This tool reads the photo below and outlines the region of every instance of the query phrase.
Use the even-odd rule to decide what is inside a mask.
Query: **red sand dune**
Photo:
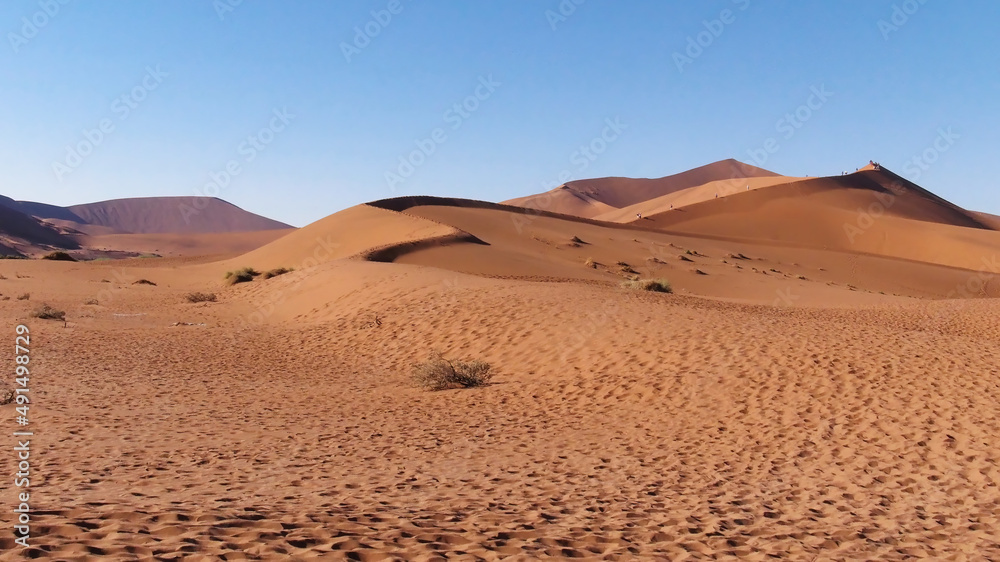
[[[673,232],[807,248],[816,248],[863,254],[872,254],[978,270],[1000,249],[1000,234],[974,213],[966,211],[883,169],[879,171],[864,171],[849,175],[804,180],[741,193],[646,217],[639,221],[644,227]]]
[[[546,193],[509,200],[505,204],[540,210],[591,218],[659,197],[715,181],[749,178],[778,177],[775,173],[733,160],[728,159],[662,178],[654,179],[639,179],[615,177],[572,181]]]
[[[243,232],[291,228],[289,225],[248,212],[218,198],[194,197],[146,197],[113,200],[72,206],[67,208],[81,218],[85,224],[104,226],[122,233],[186,233]]]

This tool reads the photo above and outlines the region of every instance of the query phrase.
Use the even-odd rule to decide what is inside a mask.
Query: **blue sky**
[[[133,196],[215,194],[246,209],[300,226],[354,204],[398,195],[432,194],[498,201],[551,188],[565,179],[608,176],[660,177],[731,156],[788,175],[835,175],[873,159],[964,207],[1000,214],[1000,196],[993,164],[1000,153],[1000,44],[994,29],[1000,13],[997,2],[948,3],[941,0],[810,2],[738,0],[691,2],[614,2],[610,0],[469,1],[385,0],[351,2],[234,0],[116,2],[71,0],[8,0],[0,6],[3,123],[0,195],[64,205]]]

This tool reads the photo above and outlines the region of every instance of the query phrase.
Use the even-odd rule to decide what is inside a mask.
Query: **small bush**
[[[288,273],[294,270],[293,268],[288,268],[282,267],[280,268],[272,269],[265,272],[260,275],[262,279],[269,279],[283,274]]]
[[[227,272],[225,275],[226,284],[233,285],[240,283],[253,281],[252,280],[261,274],[251,267],[245,267],[238,270]]]
[[[0,405],[4,405],[9,404],[13,402],[15,398],[15,392],[12,388],[5,386],[0,387]]]
[[[41,258],[46,260],[61,261],[69,261],[73,262],[78,261],[66,252],[62,251],[56,251],[48,254]]]
[[[413,378],[418,385],[429,390],[439,390],[480,387],[489,384],[492,378],[491,365],[481,361],[449,361],[439,354],[434,354],[428,361],[414,365]]]
[[[42,319],[51,319],[65,321],[65,312],[54,308],[46,304],[42,304],[39,308],[35,309],[31,314],[32,317]]]
[[[30,293],[23,293],[17,297],[17,300],[29,300],[30,298]]]
[[[650,291],[655,292],[672,293],[672,287],[669,281],[662,279],[632,279],[622,283],[622,287],[629,289]]]
[[[83,303],[86,305],[98,305],[99,301],[96,299],[91,298],[93,299],[88,299]]]
[[[146,285],[156,286],[156,283],[153,282],[147,279],[140,279],[134,282],[133,281],[133,285],[137,285],[141,284]]]
[[[213,293],[191,292],[193,293],[188,293],[185,297],[187,301],[192,303],[209,302],[216,302],[217,298],[215,294]]]

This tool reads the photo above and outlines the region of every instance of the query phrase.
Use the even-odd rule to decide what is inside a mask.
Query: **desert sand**
[[[25,322],[32,334],[32,547],[22,552],[5,533],[0,559],[164,559],[529,560],[539,558],[711,560],[1000,559],[1000,326],[999,234],[987,219],[910,188],[851,242],[842,226],[857,222],[857,204],[878,201],[887,177],[867,170],[847,177],[776,180],[762,171],[757,188],[710,199],[693,197],[677,208],[621,223],[567,215],[574,207],[534,210],[467,200],[411,197],[356,206],[233,255],[71,262],[0,260],[0,313],[8,327]],[[410,367],[435,351],[455,359],[482,359],[497,371],[489,386],[433,392],[414,386]],[[224,273],[242,267],[295,269],[284,275],[226,287]],[[627,290],[620,284],[633,275],[671,280],[674,294]],[[28,317],[41,301],[67,312],[65,322]],[[724,179],[701,173],[700,184],[644,193],[647,201]],[[191,291],[216,293],[217,302],[187,303]],[[636,203],[605,198],[604,206],[624,209]],[[10,454],[0,458],[5,473],[15,472]]]

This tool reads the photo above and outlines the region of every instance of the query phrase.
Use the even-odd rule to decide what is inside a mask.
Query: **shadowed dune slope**
[[[29,251],[48,246],[66,249],[74,249],[79,246],[73,239],[44,224],[37,219],[7,206],[0,206],[0,236],[4,245],[16,249],[20,252],[25,249]]]
[[[244,232],[292,228],[289,225],[251,213],[218,198],[194,197],[149,197],[121,199],[72,206],[67,208],[86,224],[108,227],[122,233],[187,233]]]
[[[673,175],[656,179],[639,179],[616,177],[571,181],[548,192],[509,200],[505,204],[590,218],[645,201],[715,181],[759,177],[778,177],[778,174],[731,159],[727,159]]]

